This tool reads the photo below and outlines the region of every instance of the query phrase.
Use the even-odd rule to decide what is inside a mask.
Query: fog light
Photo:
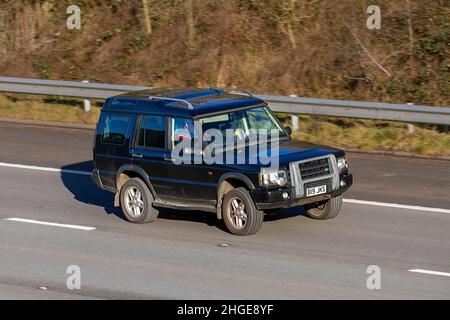
[[[286,192],[285,191],[282,195],[283,199],[288,199],[289,198],[289,194]]]
[[[340,183],[341,187],[345,187],[346,185],[346,181],[342,180],[341,181]]]

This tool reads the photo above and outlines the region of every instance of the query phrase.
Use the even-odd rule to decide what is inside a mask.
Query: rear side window
[[[192,119],[178,118],[172,118],[171,123],[172,132],[171,137],[172,137],[171,146],[173,148],[184,139],[191,140],[191,141],[194,139],[195,135],[194,125]]]
[[[166,130],[167,118],[160,116],[144,116],[142,119],[139,135],[138,145],[141,147],[150,148],[159,148],[164,149],[166,144]]]
[[[135,104],[136,104],[136,100],[132,99],[118,98],[114,98],[111,103],[110,106],[112,108],[118,108],[133,109]]]
[[[101,122],[99,128],[99,133],[101,136],[101,142],[106,144],[110,144],[123,145],[125,142],[128,129],[130,121],[130,117],[126,115],[116,114],[109,114],[103,114]]]

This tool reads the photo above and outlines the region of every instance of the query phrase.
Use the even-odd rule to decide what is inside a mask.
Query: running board
[[[152,203],[156,207],[160,207],[179,210],[198,211],[204,211],[214,213],[216,213],[216,208],[213,204],[209,205],[208,204],[188,203],[184,202],[168,201],[159,199]]]

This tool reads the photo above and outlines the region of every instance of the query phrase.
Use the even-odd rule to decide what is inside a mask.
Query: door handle
[[[137,158],[143,158],[143,155],[141,154],[132,153],[132,157]]]

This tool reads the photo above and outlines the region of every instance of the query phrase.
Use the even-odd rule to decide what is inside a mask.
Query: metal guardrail
[[[0,92],[21,93],[47,95],[52,95],[83,98],[100,99],[104,99],[112,96],[131,91],[148,89],[148,87],[143,87],[124,85],[103,84],[97,83],[74,82],[68,81],[47,80],[20,78],[0,77]]]
[[[368,119],[398,121],[412,123],[421,123],[445,125],[450,125],[450,108],[446,107],[423,106],[406,104],[395,104],[338,100],[316,99],[276,96],[256,95],[269,102],[272,109],[278,112],[295,113],[301,114],[329,116]]]
[[[341,117],[384,120],[398,121],[412,123],[423,123],[445,125],[450,125],[450,108],[446,107],[420,106],[404,104],[395,104],[349,101],[278,96],[264,95],[254,95],[267,101],[272,109],[277,112],[282,112],[290,114],[300,114]],[[150,87],[75,82],[18,78],[0,77],[0,92],[36,94],[97,99],[102,99],[127,92],[147,89]]]

